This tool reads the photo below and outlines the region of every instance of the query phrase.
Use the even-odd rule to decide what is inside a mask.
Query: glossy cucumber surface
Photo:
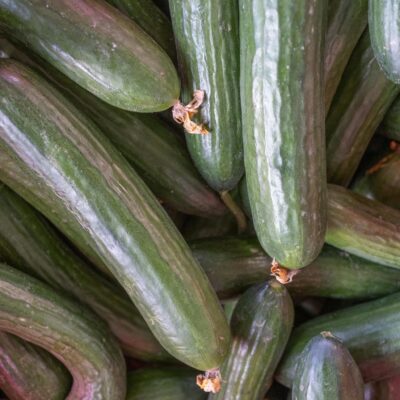
[[[192,98],[193,92],[198,89],[205,91],[205,100],[194,120],[205,124],[209,131],[207,135],[186,134],[187,145],[196,166],[202,175],[212,188],[220,192],[233,189],[242,176],[244,170],[239,84],[239,34],[238,5],[237,0],[214,1],[210,0],[170,0],[169,2],[178,56],[179,71],[182,82],[182,100],[186,105]]]
[[[198,369],[206,370],[218,367],[226,355],[230,339],[228,326],[216,296],[205,274],[194,260],[186,243],[151,193],[122,156],[90,121],[37,74],[14,61],[0,60],[0,91],[3,95],[0,123],[0,179],[50,219],[89,259],[107,267],[126,291],[163,347],[176,358]]]
[[[256,233],[265,251],[287,268],[301,268],[312,262],[317,256],[323,245],[326,223],[326,194],[323,78],[323,60],[326,5],[324,0],[300,0],[295,2],[288,0],[240,0],[241,56],[241,87],[245,164],[250,206]]]
[[[20,0],[16,1],[0,0],[0,27],[40,55],[47,61],[80,85],[105,101],[115,106],[132,111],[147,112],[161,111],[172,106],[179,96],[179,83],[175,67],[167,55],[150,36],[145,33],[136,23],[102,0]]]

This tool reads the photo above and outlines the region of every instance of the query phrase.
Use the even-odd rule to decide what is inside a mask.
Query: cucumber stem
[[[274,258],[271,264],[271,275],[275,277],[278,282],[284,285],[290,283],[295,275],[300,271],[298,270],[289,270],[280,265]]]
[[[210,370],[207,371],[203,374],[197,375],[196,379],[196,383],[203,391],[208,392],[217,393],[220,391],[221,387],[221,376],[220,371],[218,368]]]
[[[247,226],[247,220],[245,215],[241,208],[238,205],[234,200],[228,191],[221,191],[220,194],[221,199],[236,219],[239,234],[243,233],[246,230]]]

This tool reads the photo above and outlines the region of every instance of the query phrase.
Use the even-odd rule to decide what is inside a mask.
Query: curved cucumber
[[[301,353],[311,338],[323,331],[329,331],[340,340],[349,350],[360,369],[365,382],[380,380],[398,374],[400,370],[400,343],[399,339],[400,325],[400,294],[396,293],[382,298],[327,314],[313,319],[301,325],[294,330],[277,373],[276,380],[288,387],[292,385],[295,372]]]
[[[274,280],[251,288],[243,294],[238,303],[231,318],[231,327],[233,338],[232,346],[228,357],[222,366],[221,373],[223,384],[219,393],[209,396],[214,400],[257,400],[262,399],[265,393],[271,386],[275,369],[282,355],[292,329],[294,313],[292,302],[286,288]]]
[[[387,206],[381,203],[364,197],[358,194],[339,186],[333,185],[329,185],[328,198],[328,228],[326,238],[327,243],[346,251],[374,262],[396,268],[400,268],[400,211]]]
[[[202,175],[211,187],[219,192],[233,189],[242,176],[244,170],[239,85],[239,39],[238,6],[236,0],[217,1],[209,0],[170,0],[169,2],[178,55],[179,70],[182,81],[182,99],[185,104],[191,100],[194,90],[200,89],[205,92],[205,101],[202,105],[196,118],[200,122],[205,123],[209,133],[205,135],[187,134],[186,139],[188,148],[196,166]]]
[[[387,79],[376,61],[371,47],[369,34],[367,29],[359,41],[347,65],[331,106],[326,122],[327,170],[328,182],[348,187],[372,137],[390,106],[400,91],[400,87]]]
[[[163,48],[172,59],[176,58],[176,53],[171,23],[167,16],[160,10],[152,0],[107,0],[107,2],[118,8],[122,12],[128,16],[133,20],[148,34]]]
[[[245,161],[247,184],[254,225],[258,237],[265,251],[287,268],[301,268],[312,262],[321,250],[324,239],[326,223],[326,192],[324,124],[323,74],[322,67],[326,1],[314,0],[283,1],[269,0],[240,0],[241,53],[241,88]]]
[[[130,300],[120,287],[110,282],[95,271],[93,267],[74,254],[73,250],[67,245],[51,225],[32,207],[9,189],[2,185],[0,189],[0,259],[21,270],[39,278],[58,290],[68,292],[95,311],[103,320],[107,322],[126,355],[143,360],[167,360],[171,358],[154,337],[141,316]]]
[[[369,8],[368,12],[369,28],[372,47],[377,61],[382,70],[390,80],[398,84],[400,83],[400,8],[398,0],[369,0]]]
[[[128,383],[127,400],[205,400],[208,396],[196,386],[196,371],[186,369],[169,367],[164,369],[156,368],[144,368],[128,373]]]
[[[298,361],[292,389],[292,400],[364,400],[364,385],[361,374],[354,360],[349,352],[342,343],[327,332],[324,332],[311,339],[301,354]]]
[[[71,373],[73,378],[73,384],[70,392],[66,399],[71,400],[94,400],[100,398],[118,400],[125,400],[126,390],[126,368],[124,359],[116,341],[106,325],[94,313],[65,297],[60,295],[51,288],[35,279],[4,264],[0,264],[0,330],[14,334],[49,351],[65,365]]]
[[[27,342],[13,335],[4,332],[0,332],[0,386],[3,392],[12,400],[64,400],[69,392],[71,384],[71,376],[62,364],[46,351]]]
[[[161,111],[172,106],[179,97],[179,82],[174,65],[164,51],[136,23],[102,0],[35,0],[19,0],[15,2],[0,0],[0,27],[34,51],[81,86],[112,105],[132,111],[147,112]]]
[[[379,132],[385,136],[389,137],[389,138],[400,142],[400,97],[397,97],[395,101],[394,101],[389,109],[386,113],[382,122],[380,126]]]
[[[349,2],[348,0],[329,0],[328,5],[328,22],[325,41],[325,73],[324,77],[325,85],[325,113],[328,113],[331,103],[350,57],[358,41],[367,25],[368,19],[368,0],[353,0]]]
[[[34,72],[11,60],[0,60],[0,91],[4,97],[0,111],[0,179],[39,210],[75,244],[86,256],[100,265],[105,265],[126,291],[163,347],[176,358],[194,367],[207,370],[218,367],[224,358],[229,346],[229,330],[220,304],[205,274],[194,260],[186,243],[153,196],[131,167],[90,121]]]

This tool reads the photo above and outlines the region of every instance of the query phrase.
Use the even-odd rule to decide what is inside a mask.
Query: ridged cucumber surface
[[[311,339],[301,354],[297,366],[292,388],[291,399],[294,400],[364,400],[364,384],[359,369],[351,355],[345,346],[328,332],[323,332]]]
[[[81,86],[112,105],[132,111],[147,112],[161,111],[172,106],[179,97],[179,81],[174,65],[167,55],[148,34],[143,31],[136,23],[102,0],[20,0],[16,1],[0,0],[0,27],[34,51]]]
[[[326,193],[323,76],[323,62],[326,4],[324,0],[299,0],[294,2],[289,0],[240,0],[241,58],[241,90],[245,163],[247,184],[254,225],[259,240],[266,252],[287,268],[301,268],[312,262],[317,256],[323,246],[326,224]]]
[[[125,400],[126,390],[126,365],[118,344],[105,323],[88,309],[64,296],[60,295],[48,286],[21,272],[4,264],[0,264],[0,330],[5,331],[18,336],[49,351],[65,365],[73,376],[73,383],[66,400],[93,400],[102,399]]]
[[[0,59],[0,91],[4,97],[1,104],[0,123],[0,179],[39,210],[89,258],[107,267],[126,291],[163,347],[176,358],[198,369],[206,370],[218,367],[222,362],[229,348],[230,334],[221,306],[206,276],[194,259],[189,248],[155,198],[123,157],[88,119],[37,74],[14,61]]]
[[[285,287],[274,280],[251,288],[241,297],[234,311],[231,321],[233,340],[232,346],[228,357],[221,368],[221,374],[223,383],[220,392],[214,395],[210,395],[209,399],[216,400],[261,400],[272,383],[274,371],[282,355],[292,329],[294,312],[292,301]]]
[[[214,1],[210,0],[169,0],[178,57],[179,70],[182,83],[182,100],[185,104],[191,100],[194,91],[199,89],[205,91],[205,101],[202,105],[195,120],[205,124],[210,133],[204,135],[192,134],[186,134],[187,145],[195,164],[202,175],[212,188],[220,192],[233,189],[240,179],[244,171],[239,84],[239,34],[238,5],[237,0]]]

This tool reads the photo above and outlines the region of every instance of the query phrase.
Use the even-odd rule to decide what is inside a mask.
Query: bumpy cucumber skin
[[[246,291],[239,301],[234,311],[231,322],[233,341],[229,356],[221,367],[221,372],[223,383],[220,393],[208,397],[213,400],[258,400],[263,399],[265,393],[271,386],[275,369],[282,355],[292,329],[294,313],[292,301],[286,289],[276,281],[272,281],[255,286]]]
[[[323,48],[326,4],[324,0],[299,1],[283,0],[240,0],[241,56],[241,88],[246,177],[254,226],[261,243],[266,252],[287,268],[301,268],[313,261],[322,248],[326,225],[326,185],[325,162],[323,81]]]
[[[46,351],[15,336],[4,332],[0,332],[0,386],[2,391],[12,400],[38,400],[42,399],[51,400],[64,400],[69,392],[71,384],[71,376],[62,364]]]
[[[104,278],[82,259],[76,255],[55,230],[40,214],[21,198],[3,185],[0,189],[0,260],[42,280],[58,290],[68,292],[95,311],[109,325],[111,330],[119,341],[125,354],[138,359],[150,361],[170,360],[171,358],[154,337],[147,325],[124,291],[117,285]]]
[[[187,369],[169,367],[164,369],[156,368],[144,368],[128,373],[128,383],[127,400],[205,400],[207,396],[196,384],[196,371]]]
[[[325,41],[325,72],[324,76],[325,88],[325,114],[327,114],[343,73],[354,48],[367,25],[368,19],[368,0],[329,0],[328,5],[328,22]]]
[[[244,172],[239,85],[239,37],[238,6],[236,0],[215,1],[211,0],[169,0],[170,8],[178,56],[179,71],[182,82],[182,100],[185,104],[191,100],[194,90],[200,89],[205,91],[205,100],[195,120],[205,123],[210,133],[206,135],[186,134],[187,146],[197,168],[211,187],[219,192],[234,189]]]
[[[328,226],[326,238],[327,243],[353,254],[377,263],[391,267],[400,268],[400,211],[387,206],[379,202],[369,199],[342,187],[335,185],[329,185],[328,196]]]
[[[364,385],[361,374],[354,360],[349,352],[346,348],[338,339],[321,334],[311,339],[303,351],[298,362],[292,388],[291,400],[364,400]]]
[[[372,137],[390,106],[400,91],[400,87],[386,78],[375,59],[370,43],[368,28],[363,34],[356,47],[348,63],[334,98],[326,120],[327,172],[328,182],[344,186],[349,185]]]
[[[400,142],[400,97],[397,97],[390,107],[386,114],[380,126],[379,131],[381,134],[389,138]]]
[[[132,111],[147,112],[161,111],[172,106],[179,96],[179,82],[174,65],[165,52],[136,23],[102,0],[19,0],[15,2],[0,0],[0,27],[22,42],[81,86],[112,105]]]
[[[0,264],[0,330],[14,334],[49,351],[65,365],[73,376],[73,382],[72,387],[66,399],[71,400],[95,400],[99,398],[121,400],[125,400],[126,390],[126,365],[118,344],[105,323],[88,309],[64,296],[60,295],[48,286],[31,277],[4,264]]]
[[[176,358],[200,370],[216,368],[221,364],[229,348],[230,332],[221,306],[205,274],[194,260],[189,248],[151,193],[125,160],[91,122],[40,77],[32,71],[13,61],[0,60],[0,88],[4,94],[0,122],[0,179],[39,210],[75,244],[87,257],[108,268],[126,291],[163,347]]]
[[[312,337],[323,331],[329,331],[340,340],[349,350],[360,369],[365,382],[380,380],[400,373],[400,343],[399,339],[400,325],[400,294],[396,293],[382,298],[327,314],[313,319],[301,325],[294,330],[275,378],[281,383],[288,387],[292,385],[296,367],[302,351]]]
[[[371,42],[375,57],[380,67],[387,77],[396,84],[400,84],[400,6],[398,0],[369,0],[368,18],[369,22],[369,27],[371,38]]]
[[[122,12],[131,18],[165,50],[172,60],[176,57],[176,53],[172,28],[170,20],[167,17],[156,5],[152,0],[107,0],[107,2],[118,8]]]

